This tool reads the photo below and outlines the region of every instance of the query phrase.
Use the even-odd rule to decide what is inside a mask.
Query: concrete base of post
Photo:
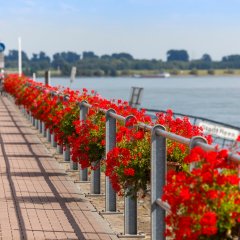
[[[74,180],[74,183],[91,183],[91,181],[86,181]]]
[[[117,234],[118,238],[135,238],[133,239],[138,238],[145,238],[145,234],[139,234],[133,235],[135,234],[131,235],[133,234],[123,234],[119,233],[121,234]]]
[[[99,214],[104,215],[123,215],[124,213],[119,211],[119,210],[115,212],[110,211],[106,211],[102,210],[103,211],[99,211]]]

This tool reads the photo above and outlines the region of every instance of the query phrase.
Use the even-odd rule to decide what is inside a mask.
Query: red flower
[[[215,212],[206,212],[200,220],[201,225],[202,229],[202,233],[206,235],[214,235],[217,231],[217,227],[216,225],[217,221],[217,217]]]
[[[182,199],[183,201],[188,200],[190,199],[191,195],[189,191],[189,188],[184,188],[180,190],[180,194],[179,195]]]
[[[209,190],[209,192],[208,190],[206,194],[209,199],[215,199],[219,197],[218,191],[216,190]]]
[[[132,168],[128,168],[124,169],[124,174],[127,176],[134,176],[135,174],[135,170]]]

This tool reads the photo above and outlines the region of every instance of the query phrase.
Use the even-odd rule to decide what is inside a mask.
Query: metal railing
[[[209,145],[203,137],[197,136],[190,139],[166,131],[164,127],[160,125],[150,126],[140,122],[137,126],[151,132],[151,239],[156,240],[165,240],[165,218],[166,212],[172,211],[169,205],[161,200],[163,193],[163,187],[166,183],[167,159],[167,152],[166,141],[169,139],[187,145],[190,149],[196,146],[200,147],[206,151],[216,151],[216,149],[213,145]],[[137,199],[129,196],[125,197],[124,224],[124,236],[133,237],[140,237],[137,234]],[[116,122],[119,121],[126,123],[131,116],[124,117],[118,114],[112,109],[104,110],[106,109],[98,109],[106,114],[106,157],[108,152],[116,146]],[[110,179],[106,176],[105,185],[106,185],[105,198],[105,213],[117,213],[116,193],[112,187]],[[100,194],[100,175],[94,171],[101,171],[100,170],[94,170],[91,178],[91,193],[96,194]],[[86,120],[87,118],[88,108],[93,107],[91,105],[84,101],[79,103],[80,111],[80,120]],[[228,160],[236,163],[239,168],[240,165],[240,156],[234,153],[229,153]],[[86,175],[87,169],[82,170],[80,165],[80,180],[83,182],[88,180]],[[43,136],[46,136],[44,127],[44,123],[41,124],[37,124],[36,127],[41,126],[40,131],[42,131]],[[24,109],[24,113],[30,120],[31,118],[34,125],[36,120],[32,117]],[[63,153],[69,157],[69,148]]]
[[[201,125],[201,123],[204,123],[211,124],[211,126],[215,126],[217,128],[222,128],[226,129],[226,131],[230,130],[231,131],[232,130],[239,134],[240,136],[240,127],[235,126],[217,121],[202,117],[192,115],[173,112],[173,116],[174,118],[179,117],[188,117],[190,122],[194,125],[198,125],[197,126]],[[234,139],[230,139],[226,137],[222,136],[219,136],[219,135],[215,133],[210,131],[206,131],[205,134],[208,134],[212,135],[213,139],[213,143],[216,145],[218,145],[222,148],[229,148],[234,145]],[[155,113],[164,113],[168,112],[164,110],[150,109],[146,108],[146,114],[150,116],[153,120],[157,118],[156,117]]]

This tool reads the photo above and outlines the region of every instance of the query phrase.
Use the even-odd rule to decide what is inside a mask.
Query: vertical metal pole
[[[129,196],[125,196],[124,216],[124,234],[127,235],[136,235],[137,233],[137,197],[135,194],[134,196],[130,195]],[[125,118],[125,126],[129,120],[135,117],[133,116],[129,116]],[[130,187],[126,190],[125,194],[127,194],[131,189],[131,187]]]
[[[55,135],[54,131],[51,135],[51,144],[53,147],[57,147],[57,144],[55,140]]]
[[[50,71],[48,70],[46,71],[45,72],[45,85],[49,85],[50,86],[51,85],[50,80]]]
[[[20,78],[22,75],[22,50],[21,41],[21,37],[18,37],[18,73]]]
[[[50,130],[51,129],[47,128],[47,135],[46,135],[48,143],[49,142],[51,142],[51,135]]]
[[[100,194],[101,192],[101,176],[100,161],[102,160],[97,160],[99,161],[92,162],[92,165],[94,169],[91,171],[91,178],[90,193],[93,194]]]
[[[71,154],[70,156],[70,169],[73,170],[78,170],[78,162],[74,162],[71,157]]]
[[[165,210],[160,207],[155,203],[157,199],[162,197],[163,193],[163,188],[165,184],[166,174],[167,155],[166,146],[166,138],[158,135],[156,132],[158,129],[165,130],[164,126],[159,125],[155,125],[152,129],[151,136],[151,235],[152,233],[151,240],[165,240]]]
[[[58,154],[63,154],[63,147],[61,143],[61,145],[57,143],[56,142],[56,146],[57,150],[56,150]],[[61,99],[59,94],[57,95],[58,97],[58,103],[61,103]]]
[[[39,121],[40,120],[36,119],[36,128],[38,131],[39,127]]]
[[[87,117],[88,109],[87,107],[82,104],[86,103],[88,102],[84,101],[79,104],[80,110],[80,121],[85,121]],[[80,166],[79,165],[80,171],[80,181],[88,181],[88,170],[87,168],[83,169],[82,170],[81,164],[79,164]]]
[[[63,154],[63,146],[58,144],[57,145],[57,153],[62,154]]]
[[[190,150],[194,148],[196,146],[197,142],[200,142],[207,143],[207,142],[206,138],[205,138],[201,136],[195,136],[190,139],[189,148]],[[189,167],[191,172],[195,167],[196,163],[192,162],[194,163],[191,163]]]
[[[32,115],[32,124],[35,128],[36,126],[36,124],[35,119]]]
[[[223,142],[221,147],[224,148],[226,141],[226,139],[223,139]]]
[[[113,149],[116,145],[116,119],[111,117],[110,114],[111,113],[116,113],[116,111],[112,109],[109,109],[106,113],[106,151],[105,149],[106,154],[106,158],[109,151]],[[105,211],[108,212],[116,212],[117,209],[116,204],[116,193],[113,188],[110,180],[109,177],[106,176],[105,185],[106,191],[105,189],[106,194],[105,203]]]
[[[137,233],[137,196],[126,196],[125,199],[124,216],[124,234],[127,235],[136,235]],[[129,188],[127,191],[128,191],[131,189]]]
[[[45,124],[46,123],[42,122],[42,133],[43,137],[46,137],[47,133],[45,126]]]
[[[69,162],[70,160],[70,150],[69,146],[66,146],[64,150],[63,148],[63,153],[64,161]]]
[[[30,120],[30,114],[31,113],[27,112],[27,118],[29,122]]]
[[[40,119],[38,124],[39,128],[39,132],[42,133],[42,121]]]

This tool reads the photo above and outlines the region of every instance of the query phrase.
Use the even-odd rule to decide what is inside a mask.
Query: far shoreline
[[[192,70],[166,70],[162,71],[154,70],[135,70],[121,71],[117,71],[116,75],[83,75],[78,75],[77,73],[76,77],[97,77],[101,78],[114,77],[123,77],[144,78],[162,78],[157,76],[160,74],[165,73],[169,73],[171,78],[172,77],[208,77],[212,76],[213,77],[235,77],[239,76],[240,78],[240,69],[222,69],[200,70],[194,69]],[[70,77],[70,73],[69,75],[63,74],[60,72],[53,69],[50,69],[51,75],[51,77],[58,77],[62,78],[66,77]],[[5,69],[5,73],[10,74],[17,74],[19,70],[15,69]],[[45,72],[43,71],[39,71],[36,73],[36,77],[43,77],[45,76]],[[27,75],[31,78],[32,76]],[[167,76],[166,79],[168,78]]]

